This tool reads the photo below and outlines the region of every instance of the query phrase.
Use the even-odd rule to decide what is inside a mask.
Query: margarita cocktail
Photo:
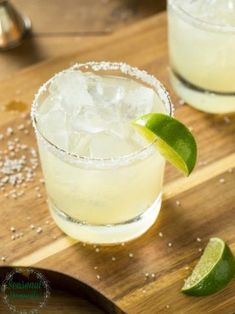
[[[165,160],[156,149],[153,143],[148,142],[130,125],[130,121],[143,114],[151,112],[157,112],[172,116],[172,107],[167,93],[160,83],[151,75],[125,64],[103,62],[99,63],[92,62],[84,64],[78,64],[56,75],[40,88],[33,105],[32,116],[36,131],[42,165],[48,196],[48,202],[51,213],[55,221],[62,230],[69,235],[82,241],[93,243],[116,243],[130,240],[142,234],[154,223],[160,210]]]
[[[168,0],[168,29],[170,65],[171,69],[170,73],[172,85],[179,96],[189,104],[201,110],[213,113],[226,113],[235,111],[235,9],[235,0],[229,0],[221,1],[219,0]]]

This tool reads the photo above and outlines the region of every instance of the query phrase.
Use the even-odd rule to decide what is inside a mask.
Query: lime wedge
[[[190,277],[187,278],[183,287],[182,290],[185,294],[196,296],[204,296],[209,295],[218,291],[228,284],[235,274],[235,260],[233,255],[230,249],[226,243],[222,240],[218,238],[211,238],[201,258],[198,263],[195,267]]]
[[[182,171],[187,176],[191,173],[194,167],[196,162],[197,152],[197,148],[195,140],[193,136],[187,127],[183,124],[177,120],[169,116],[163,114],[155,113],[151,113],[141,116],[132,122],[132,124],[148,141],[152,142],[156,139],[157,148],[162,155],[172,164],[178,169]]]

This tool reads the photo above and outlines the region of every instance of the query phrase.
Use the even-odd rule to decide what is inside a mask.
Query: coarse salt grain
[[[21,116],[22,119],[26,119],[27,117],[27,113],[22,113]]]
[[[24,124],[20,124],[17,128],[19,130],[24,130],[25,127]]]
[[[10,151],[14,150],[14,146],[12,145],[8,145],[8,150]]]
[[[226,116],[224,118],[225,123],[228,124],[231,122],[230,118]]]
[[[11,136],[14,132],[12,128],[10,127],[9,126],[6,130],[6,134],[7,136]]]
[[[40,227],[38,227],[36,231],[38,234],[41,233],[42,233],[42,228]]]

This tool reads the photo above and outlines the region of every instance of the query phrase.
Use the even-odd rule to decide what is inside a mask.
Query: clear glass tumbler
[[[46,129],[49,125],[40,126],[39,121],[40,112],[45,112],[45,101],[49,96],[51,87],[54,81],[59,77],[63,79],[63,75],[78,71],[93,73],[112,79],[112,84],[119,86],[120,79],[124,79],[125,83],[134,82],[139,84],[138,86],[148,87],[154,94],[155,110],[172,116],[172,106],[167,92],[160,82],[154,77],[142,71],[122,63],[92,62],[83,64],[78,64],[56,75],[40,88],[35,98],[32,108],[32,119],[35,128],[48,197],[48,203],[51,214],[58,226],[67,234],[74,238],[88,243],[113,244],[128,241],[141,235],[155,222],[161,206],[162,188],[165,160],[158,152],[153,142],[131,153],[116,157],[106,158],[81,156],[71,152],[63,147],[59,147],[52,139],[46,136]],[[102,91],[102,97],[106,97],[107,89]],[[106,111],[107,119],[111,119],[110,113]],[[128,105],[123,107],[124,112],[128,110]],[[138,98],[138,93],[133,95]]]
[[[211,113],[227,113],[235,111],[235,0],[168,0],[168,36],[169,44],[170,76],[173,87],[177,94],[190,105],[200,110]]]

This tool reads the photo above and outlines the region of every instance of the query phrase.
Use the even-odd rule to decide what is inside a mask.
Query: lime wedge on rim
[[[225,287],[234,276],[235,274],[235,260],[233,255],[228,245],[222,240],[218,238],[211,238],[201,258],[198,263],[195,267],[190,277],[187,278],[183,287],[182,292],[189,295],[198,296],[204,296],[209,295],[218,291]]]
[[[177,120],[169,116],[163,114],[155,113],[150,113],[139,117],[132,122],[132,124],[148,141],[152,142],[156,139],[156,144],[157,148],[162,155],[172,164],[178,169],[182,171],[187,176],[191,173],[195,165],[197,156],[197,149],[196,142],[193,136],[187,127],[183,124]]]

